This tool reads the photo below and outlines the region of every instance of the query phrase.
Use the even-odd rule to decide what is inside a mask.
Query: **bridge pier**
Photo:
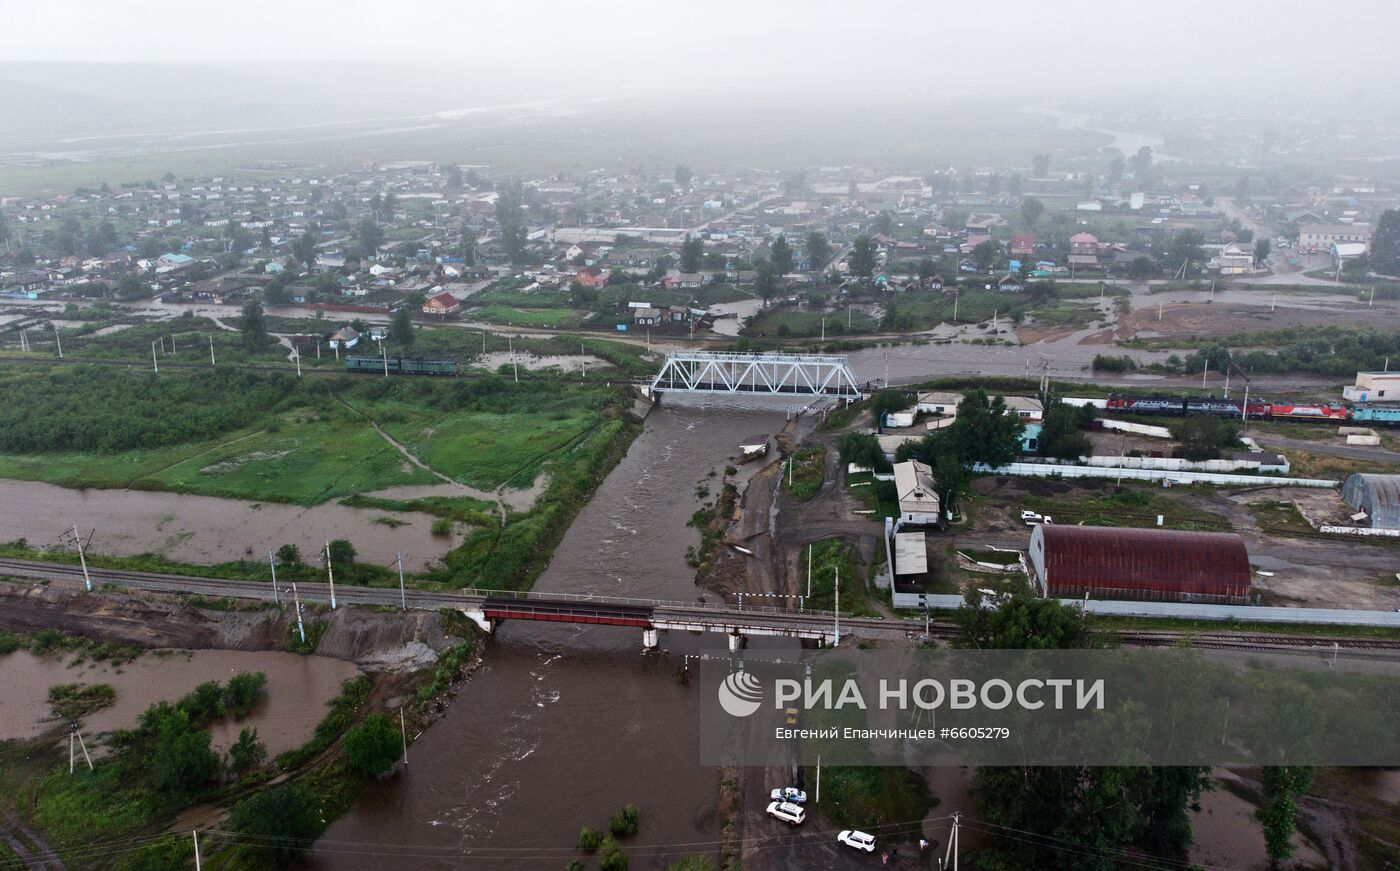
[[[476,608],[466,608],[461,611],[467,618],[471,620],[486,633],[490,634],[494,628],[492,621],[486,615],[483,609]]]
[[[729,650],[731,654],[739,652],[744,646],[745,640],[743,635],[736,631],[728,634]]]
[[[647,628],[643,630],[643,647],[645,651],[651,651],[656,650],[659,645],[658,636],[658,630],[654,628]]]

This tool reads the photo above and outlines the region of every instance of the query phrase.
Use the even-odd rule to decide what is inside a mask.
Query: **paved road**
[[[1324,444],[1305,440],[1266,435],[1251,435],[1249,435],[1262,446],[1298,450],[1346,458],[1400,464],[1400,453],[1380,447]]]

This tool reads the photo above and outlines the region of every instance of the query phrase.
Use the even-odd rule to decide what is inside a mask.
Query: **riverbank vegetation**
[[[792,498],[801,501],[809,500],[819,492],[825,480],[825,471],[827,451],[823,445],[813,444],[802,447],[790,457],[783,471],[782,486],[785,493]]]

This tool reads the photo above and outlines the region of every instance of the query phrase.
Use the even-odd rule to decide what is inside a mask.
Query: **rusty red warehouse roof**
[[[1209,533],[1148,529],[1041,525],[1032,533],[1032,563],[1043,565],[1045,586],[1049,595],[1074,596],[1085,594],[1124,598],[1175,599],[1202,601],[1237,600],[1248,598],[1252,573],[1243,539],[1232,533]],[[1043,548],[1043,564],[1037,548]]]

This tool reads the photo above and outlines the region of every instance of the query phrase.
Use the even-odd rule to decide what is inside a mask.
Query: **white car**
[[[869,853],[873,853],[875,849],[875,836],[856,830],[843,830],[838,835],[838,843],[844,844],[852,848]]]
[[[805,820],[805,809],[798,805],[786,802],[774,801],[767,808],[767,815],[794,826],[802,824]]]
[[[774,788],[770,794],[770,799],[779,802],[788,802],[801,805],[807,803],[807,794],[803,790],[794,787]]]
[[[1022,520],[1029,524],[1035,524],[1040,522],[1043,520],[1043,516],[1036,512],[1028,510],[1023,510],[1020,515]]]

